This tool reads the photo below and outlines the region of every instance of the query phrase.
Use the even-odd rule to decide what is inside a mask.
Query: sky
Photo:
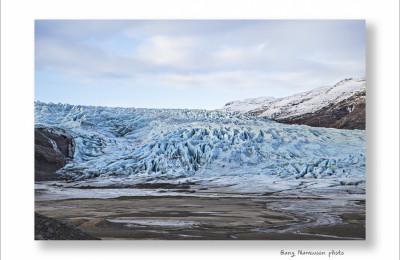
[[[365,77],[366,62],[365,39],[365,20],[360,20],[35,20],[35,100],[46,102],[106,106],[156,108],[218,109],[230,101],[263,96],[282,97],[324,86],[331,86],[343,79]]]

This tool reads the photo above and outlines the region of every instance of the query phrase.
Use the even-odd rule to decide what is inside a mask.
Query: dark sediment
[[[66,224],[62,223],[55,219],[46,217],[35,212],[35,240],[100,240],[92,235],[90,235],[83,231]]]
[[[48,215],[77,228],[95,237],[103,239],[122,239],[205,240],[229,240],[233,239],[246,240],[308,240],[365,239],[365,205],[359,205],[354,202],[337,201],[332,204],[334,200],[317,198],[292,198],[263,196],[259,197],[203,197],[181,196],[126,196],[110,199],[73,199],[50,201],[36,201],[36,211]],[[320,208],[322,212],[311,214],[308,209],[300,210],[281,210],[289,204],[295,206],[299,204],[305,207]],[[339,218],[343,220],[334,222],[324,220],[335,219]]]

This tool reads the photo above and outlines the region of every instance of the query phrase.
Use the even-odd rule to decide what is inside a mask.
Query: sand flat
[[[245,239],[253,240],[260,239],[281,239],[285,240],[304,239],[365,239],[365,201],[356,200],[343,196],[336,198],[307,197],[249,196],[244,196],[226,197],[203,197],[178,195],[174,196],[124,196],[116,198],[102,199],[92,199],[88,198],[74,199],[37,201],[35,211],[46,216],[62,221],[78,228],[93,236],[103,239]]]

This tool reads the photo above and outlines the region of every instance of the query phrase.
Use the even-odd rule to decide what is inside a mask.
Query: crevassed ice
[[[156,176],[205,176],[254,174],[275,176],[281,178],[308,178],[357,177],[362,180],[365,178],[365,130],[344,130],[280,124],[272,121],[234,113],[217,111],[178,109],[147,109],[80,106],[35,102],[35,123],[63,128],[74,137],[76,145],[74,159],[57,172],[72,179],[82,179],[103,176],[142,174]]]

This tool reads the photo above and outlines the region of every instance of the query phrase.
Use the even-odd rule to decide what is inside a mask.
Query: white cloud
[[[195,64],[194,61],[195,52],[196,52],[197,43],[195,39],[191,37],[170,37],[161,35],[157,35],[149,38],[146,40],[138,47],[134,57],[142,61],[151,65],[159,66],[160,65],[165,66],[169,66],[173,68],[184,68],[191,67]]]
[[[256,45],[235,47],[237,46],[223,46],[216,51],[211,54],[211,56],[215,63],[227,63],[231,65],[236,64],[234,65],[239,65],[245,66],[253,63],[257,61],[268,59],[267,52],[267,43],[263,42]]]
[[[162,84],[173,86],[179,89],[198,88],[205,88],[221,91],[242,90],[240,91],[259,89],[265,88],[272,83],[276,83],[276,79],[263,73],[248,71],[229,71],[227,72],[221,72],[198,74],[180,74],[160,75],[156,77],[156,80]]]
[[[91,79],[84,79],[77,82],[80,84],[93,84],[94,81]]]

